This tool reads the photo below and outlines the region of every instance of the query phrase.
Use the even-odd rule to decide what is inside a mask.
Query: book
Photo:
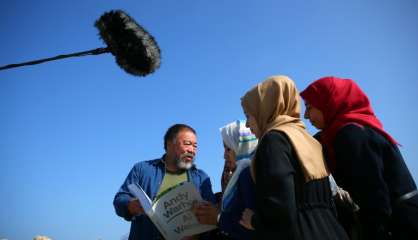
[[[189,182],[184,182],[170,189],[161,195],[153,202],[139,185],[133,184],[128,185],[129,192],[139,199],[145,213],[150,219],[166,240],[177,240],[186,236],[190,236],[202,233],[216,228],[216,225],[208,225],[200,224],[191,210],[193,203],[196,202],[203,201],[193,184]]]

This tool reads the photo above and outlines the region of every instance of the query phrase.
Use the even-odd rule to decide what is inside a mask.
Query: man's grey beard
[[[179,169],[186,170],[190,169],[193,165],[194,159],[194,155],[190,153],[185,153],[181,155],[180,156],[180,157],[176,159],[176,164]],[[187,157],[191,157],[192,159],[191,161],[186,163],[182,159],[186,158]]]

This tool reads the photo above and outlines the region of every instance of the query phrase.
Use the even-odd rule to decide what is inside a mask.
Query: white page
[[[191,210],[193,202],[203,200],[193,184],[189,182],[184,182],[184,183],[163,195],[153,206],[155,217],[162,224],[159,226],[164,227],[164,229],[167,239],[172,240],[180,239],[185,236],[190,236],[211,230],[217,227],[214,225],[203,225],[198,222],[197,219]]]
[[[152,202],[143,189],[136,184],[131,184],[127,186],[131,194],[133,194],[139,201],[144,211],[147,215],[152,215],[153,210],[152,207]]]
[[[152,202],[148,196],[143,189],[139,186],[135,184],[131,184],[127,186],[131,194],[132,194],[138,199],[142,206],[146,215],[148,216],[153,223],[165,238],[168,239],[166,231],[163,226],[162,227],[157,217],[156,219],[154,216],[154,211],[152,206]]]

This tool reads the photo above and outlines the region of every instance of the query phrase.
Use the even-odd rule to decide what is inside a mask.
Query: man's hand
[[[253,210],[246,208],[243,213],[240,222],[241,225],[250,230],[254,230],[254,229],[251,223],[252,218],[254,214]]]
[[[134,198],[129,202],[128,207],[129,214],[132,216],[135,216],[144,213],[144,211],[142,207],[137,198]]]
[[[197,202],[193,204],[192,211],[195,215],[196,216],[198,221],[202,224],[215,225],[217,224],[217,219],[219,212],[219,211],[216,206],[208,202],[201,202],[197,203]]]

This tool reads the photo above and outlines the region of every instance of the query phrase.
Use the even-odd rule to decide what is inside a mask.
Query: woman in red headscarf
[[[256,152],[251,161],[251,174],[255,185],[255,210],[245,209],[240,222],[245,228],[255,229],[255,239],[327,240],[343,240],[348,238],[342,227],[338,222],[335,215],[335,210],[332,200],[329,179],[329,175],[323,155],[321,144],[308,133],[303,122],[300,117],[300,97],[294,82],[286,76],[273,76],[256,85],[241,98],[242,107],[247,118],[247,125],[259,140]]]
[[[306,105],[305,117],[317,128],[321,130],[320,139],[326,153],[328,165],[338,184],[349,192],[360,208],[359,213],[364,239],[418,239],[418,197],[415,183],[397,147],[397,142],[383,128],[381,123],[374,114],[368,98],[355,82],[349,79],[342,79],[335,77],[324,77],[312,83],[301,93]]]

